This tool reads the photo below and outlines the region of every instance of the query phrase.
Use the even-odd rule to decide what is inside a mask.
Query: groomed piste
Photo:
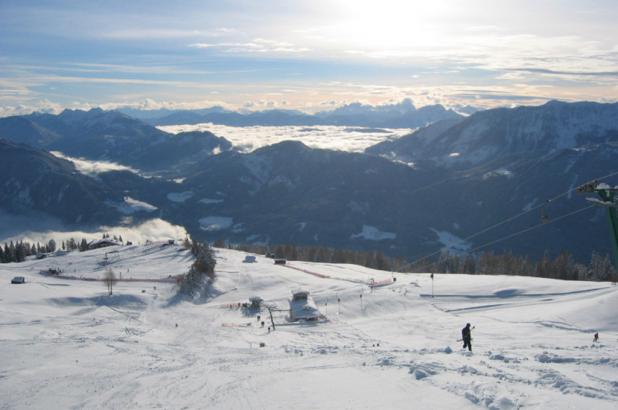
[[[216,280],[209,294],[195,301],[178,301],[173,278],[187,272],[193,257],[180,246],[163,243],[113,247],[0,266],[0,409],[96,408],[165,409],[199,408],[228,409],[417,409],[458,408],[616,409],[618,398],[618,287],[606,282],[575,282],[512,276],[435,275],[432,297],[432,279],[426,274],[394,274],[356,266],[289,261],[282,267],[257,254],[255,263],[242,263],[247,253],[217,248]],[[325,320],[318,323],[288,322],[286,310],[293,289],[308,289]],[[276,329],[268,331],[268,311],[260,312],[263,328],[253,312],[236,307],[257,295],[272,309]],[[111,297],[100,280],[108,268],[124,279],[114,285]],[[467,322],[472,323],[473,352],[462,350],[461,330]],[[69,279],[39,274],[48,268],[60,268]],[[25,276],[26,284],[11,285],[13,276]],[[383,284],[371,289],[369,283]],[[598,331],[599,342],[592,341]]]

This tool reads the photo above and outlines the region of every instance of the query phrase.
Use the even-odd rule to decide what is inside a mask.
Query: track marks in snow
[[[587,398],[615,401],[618,396],[618,381],[599,377],[577,369],[581,365],[618,367],[618,359],[581,356],[581,349],[564,349],[569,355],[558,355],[546,352],[530,357],[528,352],[488,352],[484,355],[471,354],[465,351],[453,352],[449,349],[398,350],[387,352],[376,358],[375,366],[393,366],[406,369],[414,380],[431,384],[450,393],[464,397],[472,403],[491,409],[513,409],[518,408],[525,403],[529,387],[548,388],[563,394],[572,394]],[[561,364],[568,366],[564,371],[554,368],[547,368],[546,363]],[[452,378],[444,377],[450,374],[459,374],[459,382],[453,382]],[[448,359],[443,358],[445,354],[451,355]],[[569,377],[570,372],[575,376]]]

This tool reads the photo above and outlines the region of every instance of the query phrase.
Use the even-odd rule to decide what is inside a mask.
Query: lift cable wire
[[[491,241],[479,246],[478,246],[469,251],[474,252],[481,249],[486,247],[509,239],[530,231],[542,226],[545,226],[552,223],[559,221],[568,217],[574,215],[592,208],[597,206],[593,204],[568,213],[552,219],[551,221],[546,222],[542,222],[525,229],[519,231],[512,234],[507,235],[501,238]]]
[[[567,195],[577,189],[576,187],[570,189],[544,201],[540,204],[527,210],[514,215],[464,238],[463,241],[467,241],[480,235],[519,218],[540,208],[545,207],[550,203]],[[472,252],[495,243],[500,242],[528,231],[560,220],[572,215],[572,214],[581,212],[594,206],[592,205],[578,210],[568,214],[561,216],[550,221],[543,221],[542,223],[507,236],[475,248],[468,252]],[[442,249],[436,251],[416,259],[402,267],[403,268],[409,267],[421,261],[441,253]],[[613,172],[601,177],[592,179],[598,181],[617,175],[618,175],[618,171]]]

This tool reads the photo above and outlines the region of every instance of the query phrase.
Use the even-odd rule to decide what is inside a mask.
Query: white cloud
[[[235,53],[276,53],[300,53],[310,51],[310,49],[306,47],[300,47],[288,42],[261,38],[256,38],[245,42],[223,42],[219,43],[205,42],[201,42],[189,44],[189,47],[201,49],[219,49],[226,52]]]
[[[113,235],[121,235],[124,240],[139,242],[183,238],[187,236],[186,230],[182,226],[173,225],[166,221],[158,218],[152,219],[136,225],[118,226],[96,226],[77,230],[66,226],[56,218],[43,214],[20,216],[9,214],[0,210],[0,243],[12,241],[46,242],[51,239],[58,241],[74,238],[78,240],[82,238],[91,239],[100,238],[102,233],[109,233]]]
[[[125,195],[123,202],[118,203],[116,202],[107,201],[106,204],[115,208],[122,213],[127,215],[131,215],[138,212],[153,212],[159,208],[143,201],[138,200]]]
[[[61,101],[64,107],[79,101],[99,104],[123,100],[129,103],[148,97],[182,101],[196,100],[210,93],[218,93],[230,104],[240,108],[247,99],[257,100],[285,89],[296,90],[290,98],[286,97],[290,107],[311,109],[326,100],[390,99],[406,88],[434,89],[434,97],[465,104],[454,94],[437,95],[438,89],[479,84],[507,89],[505,94],[520,95],[516,82],[535,84],[526,95],[547,98],[611,101],[616,99],[616,73],[618,69],[616,7],[611,1],[596,2],[594,6],[580,2],[541,2],[530,0],[491,2],[476,0],[465,2],[455,0],[411,1],[316,0],[281,4],[269,2],[243,2],[243,8],[228,2],[213,2],[206,11],[187,5],[166,8],[166,13],[155,15],[145,9],[117,11],[94,3],[83,7],[8,7],[4,14],[32,36],[33,44],[48,45],[42,38],[51,34],[65,38],[67,50],[82,56],[83,62],[69,63],[34,51],[29,59],[15,55],[0,57],[3,77],[0,81],[0,115],[23,113],[43,106],[42,99]],[[317,84],[343,78],[360,83],[385,83],[383,88],[322,87]],[[72,41],[81,42],[86,38],[100,42],[100,53],[90,53],[79,48],[71,50]],[[244,74],[238,70],[238,53],[253,60]],[[480,97],[482,106],[507,105],[511,102]],[[9,24],[7,37],[19,50],[19,37]]]
[[[183,38],[200,36],[206,34],[196,30],[168,29],[135,28],[136,29],[127,29],[110,31],[102,33],[100,37],[105,38],[123,40],[148,39],[164,39]]]
[[[294,140],[299,141],[313,148],[319,148],[339,150],[353,152],[363,152],[365,148],[388,139],[394,139],[412,133],[412,129],[383,129],[373,130],[362,127],[322,126],[276,126],[270,127],[266,126],[236,127],[208,123],[204,124],[164,126],[157,127],[164,131],[172,133],[191,131],[209,131],[218,136],[225,137],[240,151],[249,152],[264,146],[270,145],[287,140]]]
[[[69,157],[58,151],[50,151],[50,153],[59,158],[67,160],[73,163],[78,171],[86,175],[93,176],[103,173],[113,171],[128,171],[139,175],[139,171],[133,168],[113,162],[103,161],[96,161],[79,158]]]

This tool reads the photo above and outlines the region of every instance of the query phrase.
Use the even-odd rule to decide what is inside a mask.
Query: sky
[[[455,108],[469,105],[482,108],[542,103],[550,99],[608,101],[618,101],[618,3],[614,0],[429,0],[329,0],[140,1],[18,1],[0,0],[0,116],[37,110],[56,112],[64,108],[114,107],[155,108],[201,108],[217,105],[244,110],[284,108],[315,112],[354,102],[381,104],[411,98],[416,106],[438,103]]]

